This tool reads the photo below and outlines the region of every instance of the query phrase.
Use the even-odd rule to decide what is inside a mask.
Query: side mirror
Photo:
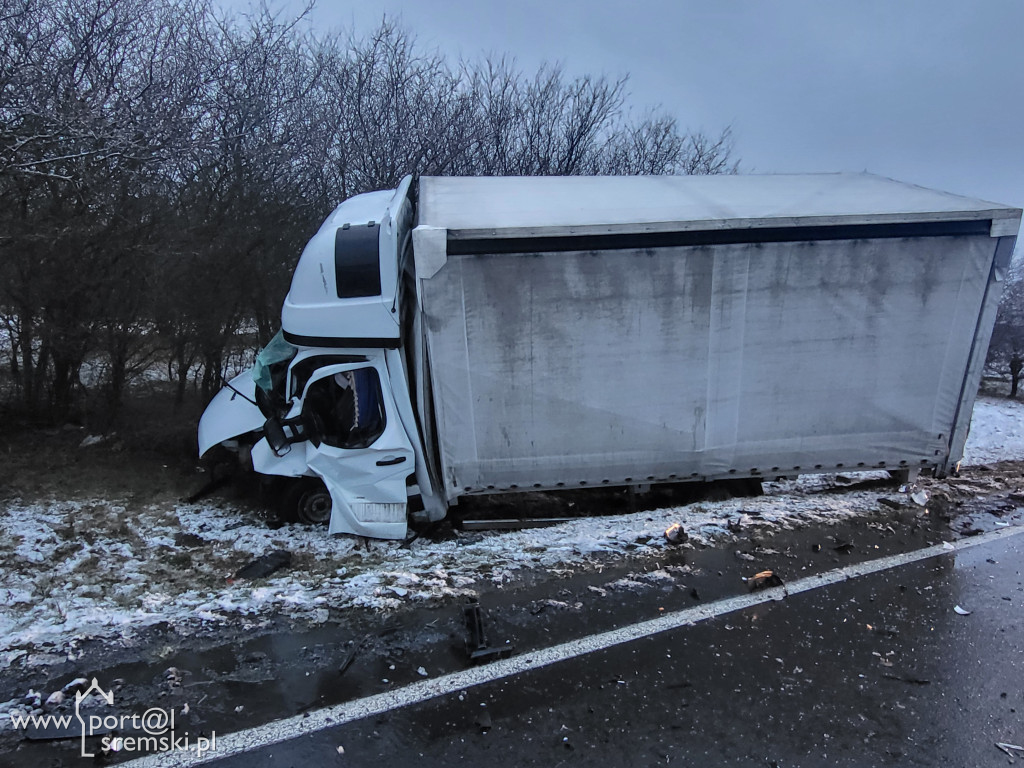
[[[291,444],[280,421],[275,418],[269,418],[264,425],[264,433],[269,445],[276,456],[281,457],[288,454],[291,449]]]

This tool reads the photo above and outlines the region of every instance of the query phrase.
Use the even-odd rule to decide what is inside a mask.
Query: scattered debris
[[[102,435],[88,435],[83,439],[79,445],[79,448],[84,448],[99,444],[108,438]]]
[[[419,666],[416,671],[419,675],[423,677],[427,677],[428,673],[426,669],[422,666]]]
[[[931,681],[926,679],[918,678],[913,676],[889,674],[890,673],[886,673],[881,676],[884,678],[915,685],[929,685]]]
[[[367,638],[365,638],[359,642],[352,641],[348,652],[346,656],[343,660],[339,668],[339,675],[344,674],[351,665]]]
[[[58,706],[64,701],[65,695],[63,692],[58,690],[51,693],[44,703],[48,706]]]
[[[766,570],[760,572],[749,578],[745,579],[750,591],[757,591],[774,587],[784,586],[782,579],[771,570]]]
[[[180,687],[183,679],[183,676],[181,672],[178,668],[172,666],[166,669],[164,673],[164,679],[170,688]]]
[[[959,605],[954,605],[954,612],[959,615],[966,616],[971,614],[973,612],[963,608]]]
[[[688,539],[688,535],[680,523],[675,522],[666,529],[664,533],[664,537],[668,543],[673,545],[685,543]]]
[[[567,610],[578,611],[582,609],[583,603],[578,601],[571,604],[565,601],[550,599],[535,601],[531,606],[530,613],[536,615],[548,608],[565,611]]]
[[[66,696],[79,691],[83,691],[89,686],[89,681],[83,677],[78,677],[66,684],[61,690]]]
[[[1001,742],[997,742],[995,746],[1012,758],[1019,757],[1022,755],[1017,755],[1013,752],[1019,752],[1024,753],[1024,746],[1020,746]]]
[[[345,750],[343,746],[339,744],[336,748],[336,750],[339,755],[343,755],[345,754]]]
[[[919,506],[926,506],[929,498],[928,493],[922,490],[918,490],[911,493],[910,497],[913,502]]]
[[[274,550],[252,561],[240,569],[234,576],[232,580],[246,579],[250,580],[264,578],[283,568],[290,566],[292,557],[290,552],[283,550]]]

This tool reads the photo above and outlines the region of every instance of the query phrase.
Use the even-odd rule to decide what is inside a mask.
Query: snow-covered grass
[[[1003,460],[1024,460],[1024,405],[1015,400],[1001,398],[979,397],[974,407],[969,436],[965,447],[963,465],[976,465]]]
[[[3,578],[0,637],[0,667],[26,649],[48,642],[64,649],[72,640],[123,635],[156,622],[168,622],[186,632],[198,623],[216,621],[254,623],[274,613],[313,622],[328,620],[331,610],[358,607],[379,611],[469,593],[480,579],[503,585],[526,568],[572,569],[584,567],[602,556],[649,556],[666,546],[664,531],[673,522],[681,522],[693,541],[706,543],[729,535],[729,526],[787,528],[842,519],[876,507],[877,491],[807,496],[794,484],[780,485],[771,496],[700,504],[629,515],[582,518],[551,528],[465,534],[443,541],[418,540],[403,548],[400,543],[327,536],[323,530],[289,526],[274,530],[240,510],[189,505],[151,505],[135,511],[107,501],[37,504],[9,503],[2,519],[4,533],[0,545]],[[293,556],[291,567],[263,580],[232,582],[230,578],[245,562],[275,549],[287,549]]]
[[[731,530],[762,526],[779,529],[836,522],[877,509],[880,492],[810,493],[836,481],[829,476],[806,476],[795,482],[767,483],[765,497],[708,502],[629,515],[584,517],[551,528],[460,534],[446,541],[417,540],[410,544],[327,536],[323,530],[291,526],[273,529],[247,511],[227,507],[162,503],[139,506],[113,499],[28,503],[16,499],[0,504],[0,668],[31,652],[33,658],[64,658],[39,652],[42,645],[66,655],[84,638],[109,637],[128,642],[138,629],[164,621],[186,634],[205,622],[228,622],[252,626],[278,615],[312,623],[327,621],[333,611],[357,608],[380,611],[468,594],[480,580],[505,585],[522,569],[579,570],[604,559],[655,557],[665,546],[664,530],[679,521],[694,544],[706,544],[732,536]],[[966,458],[971,463],[1024,457],[1024,407],[1011,401],[979,400]],[[289,568],[257,581],[230,580],[239,568],[256,557],[278,549],[289,551],[293,559]]]

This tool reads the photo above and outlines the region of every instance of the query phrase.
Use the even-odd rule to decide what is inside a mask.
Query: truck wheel
[[[283,495],[281,506],[281,515],[283,519],[307,525],[325,525],[329,523],[331,514],[332,502],[329,492],[320,479],[304,478],[293,482]]]

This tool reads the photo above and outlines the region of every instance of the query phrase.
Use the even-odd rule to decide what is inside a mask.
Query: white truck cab
[[[410,399],[406,369],[400,349],[401,252],[410,248],[411,213],[410,176],[396,190],[357,195],[338,206],[307,245],[299,261],[282,312],[282,331],[258,356],[256,366],[233,379],[210,403],[199,424],[200,454],[219,443],[250,435],[252,468],[262,474],[296,478],[320,477],[331,501],[312,495],[297,501],[307,506],[302,518],[311,521],[329,512],[330,532],[400,540],[406,536],[409,492],[422,498],[426,517],[443,517],[444,509],[432,493]]]

